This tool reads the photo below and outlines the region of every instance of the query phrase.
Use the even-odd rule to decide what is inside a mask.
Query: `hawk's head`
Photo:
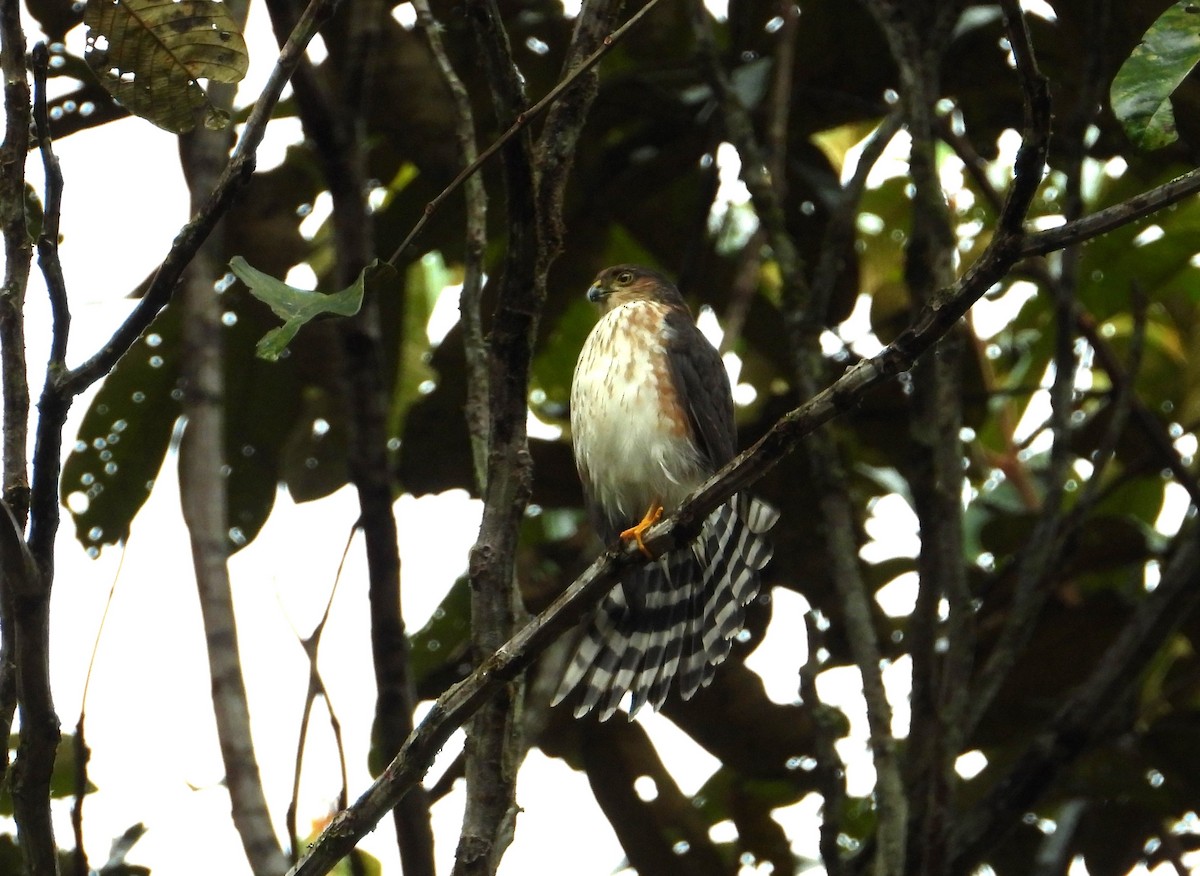
[[[639,301],[649,301],[686,309],[682,296],[674,285],[663,275],[651,269],[636,265],[623,264],[606,268],[600,272],[587,292],[588,300],[599,304],[605,313],[623,304]]]

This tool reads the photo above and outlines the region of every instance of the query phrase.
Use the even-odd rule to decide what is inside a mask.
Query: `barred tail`
[[[734,638],[744,624],[745,606],[758,594],[761,570],[771,558],[772,548],[765,536],[779,516],[774,508],[752,497],[737,495],[715,510],[706,520],[697,539],[634,571],[608,594],[596,612],[554,698],[555,706],[579,686],[583,690],[574,714],[579,717],[596,708],[602,721],[615,713],[626,693],[631,692],[630,718],[645,704],[660,708],[674,679],[684,700],[711,681],[716,667],[728,656]]]

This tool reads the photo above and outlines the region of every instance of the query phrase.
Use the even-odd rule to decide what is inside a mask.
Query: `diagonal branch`
[[[954,285],[940,291],[922,308],[913,324],[878,355],[859,363],[830,386],[780,419],[757,443],[737,457],[701,487],[674,514],[651,529],[645,544],[657,555],[686,543],[714,508],[765,475],[819,426],[856,407],[869,389],[907,370],[981,297],[1010,270],[1020,253],[1022,219],[1039,184],[1048,140],[1049,102],[1044,80],[1032,78],[1028,92],[1028,127],[999,231],[984,254]],[[295,876],[315,876],[329,871],[423,776],[447,739],[488,698],[527,667],[533,659],[605,595],[625,569],[645,561],[636,544],[604,553],[549,607],[481,663],[471,675],[441,695],[390,765],[353,806],[338,814],[291,873]]]
[[[1074,221],[1030,235],[1022,242],[1021,256],[1045,255],[1102,235],[1179,202],[1200,190],[1200,168],[1196,168],[1164,184],[1142,193],[1127,200]]]

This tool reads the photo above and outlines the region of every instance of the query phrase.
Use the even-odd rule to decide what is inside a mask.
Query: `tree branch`
[[[963,816],[955,835],[956,858],[952,871],[966,872],[1015,825],[1043,791],[1053,783],[1061,771],[1104,732],[1112,713],[1124,702],[1130,679],[1140,677],[1171,633],[1200,603],[1200,589],[1194,585],[1200,574],[1200,528],[1195,527],[1181,539],[1180,548],[1166,568],[1157,588],[1149,593],[1085,682],[1067,699],[1021,757],[993,787],[990,793]]]
[[[814,610],[805,614],[806,642],[809,652],[808,660],[800,667],[799,689],[801,701],[813,714],[815,757],[818,763],[814,770],[819,792],[823,799],[819,849],[826,876],[842,876],[844,865],[839,838],[842,828],[842,814],[847,794],[845,766],[836,749],[836,740],[844,731],[845,716],[835,708],[822,702],[817,688],[817,678],[823,668],[819,658],[823,640],[823,631]]]
[[[274,831],[256,759],[250,727],[250,711],[242,671],[231,584],[228,568],[229,537],[227,484],[223,475],[226,425],[221,313],[223,308],[213,287],[226,270],[216,255],[221,230],[219,225],[196,253],[184,272],[182,285],[183,331],[181,360],[184,392],[182,409],[187,420],[179,458],[181,507],[189,534],[212,683],[213,708],[234,823],[255,876],[271,876],[285,872],[288,863]],[[218,181],[231,144],[228,133],[199,127],[180,138],[180,157],[195,212]],[[208,88],[211,102],[227,110],[232,104],[236,86],[214,83]],[[244,23],[246,2],[231,3],[231,14]]]
[[[338,806],[343,809],[348,803],[349,788],[345,752],[340,724],[318,666],[318,651],[346,560],[353,541],[353,529],[344,548],[341,560],[322,615],[310,634],[305,638],[295,631],[298,643],[304,652],[309,667],[308,683],[298,736],[293,777],[292,796],[287,810],[286,821],[289,836],[293,840],[292,863],[299,857],[294,844],[299,835],[296,820],[304,755],[313,706],[317,697],[321,697],[325,703],[338,756],[342,783],[338,798]],[[364,876],[365,869],[359,855],[350,855],[351,876]]]
[[[1029,234],[1022,243],[1020,255],[1024,256],[1045,255],[1102,235],[1179,202],[1200,190],[1200,168],[1196,168],[1173,180],[1127,200],[1074,221],[1069,221],[1060,226]]]
[[[30,95],[24,67],[25,44],[21,20],[21,6],[17,0],[0,0],[0,73],[4,78],[5,136],[0,148],[0,235],[3,239],[5,271],[0,294],[0,313],[6,312],[14,295],[23,298],[27,287],[31,252],[25,214],[25,155],[29,147]],[[17,704],[16,652],[14,647],[15,627],[12,587],[0,580],[0,734],[7,739],[11,730]],[[0,779],[4,779],[8,768],[8,746],[0,756]],[[15,338],[0,340],[4,347],[10,347]],[[13,392],[20,393],[22,388],[16,385]]]
[[[1091,505],[1100,482],[1098,467],[1086,490],[1092,501],[1077,500],[1068,515],[1063,512],[1064,496],[1071,463],[1070,432],[1077,367],[1075,352],[1077,293],[1080,247],[1074,243],[1063,250],[1057,278],[1047,268],[1045,280],[1054,297],[1055,336],[1053,360],[1055,372],[1050,392],[1051,407],[1050,428],[1053,440],[1048,463],[1041,479],[1046,484],[1034,527],[1017,560],[1017,577],[1012,604],[1002,632],[971,687],[970,704],[961,725],[968,736],[979,724],[1037,627],[1036,621],[1050,594],[1050,577],[1060,565],[1068,541],[1073,538]],[[1082,177],[1088,127],[1092,124],[1100,99],[1103,79],[1097,50],[1093,50],[1079,73],[1085,85],[1069,115],[1064,142],[1066,156],[1063,168],[1066,179],[1064,214],[1068,221],[1077,221],[1083,213]],[[1089,46],[1102,46],[1108,15],[1108,2],[1101,2],[1090,24]],[[1118,393],[1125,411],[1133,393]],[[1140,324],[1145,312],[1139,307],[1135,320]],[[1140,351],[1139,332],[1135,331],[1136,350]],[[1119,432],[1110,435],[1114,443]]]
[[[875,872],[898,873],[907,869],[934,876],[944,873],[949,839],[946,812],[953,809],[957,777],[953,767],[962,743],[959,717],[965,702],[965,684],[970,675],[974,634],[963,552],[962,390],[961,381],[963,350],[961,331],[943,337],[932,354],[920,361],[912,371],[913,458],[906,472],[919,522],[921,547],[917,562],[920,583],[916,604],[908,623],[907,638],[913,661],[909,742],[906,753],[908,819],[906,839],[892,841],[899,849],[886,850],[887,838],[881,825]],[[913,188],[911,228],[905,252],[904,278],[914,301],[926,301],[954,276],[955,235],[937,167],[935,105],[940,92],[939,71],[948,35],[958,16],[960,2],[901,4],[887,0],[868,0],[867,4],[884,33],[898,67],[903,111],[911,142],[908,169]],[[941,618],[943,599],[949,611]]]
[[[5,2],[0,13],[0,40],[4,47],[4,59],[0,69],[5,81],[4,92],[6,111],[5,137],[0,147],[0,231],[3,235],[5,251],[5,276],[0,292],[0,378],[3,384],[2,487],[4,499],[23,526],[27,518],[29,497],[27,458],[30,398],[25,353],[24,306],[32,253],[31,229],[27,228],[25,162],[30,142],[31,110],[30,91],[25,66],[25,47],[19,7],[15,2]],[[45,67],[40,78],[45,81]]]
[[[647,0],[644,6],[635,13],[622,25],[603,38],[602,44],[561,80],[536,103],[520,112],[501,136],[494,141],[480,153],[473,163],[464,168],[437,196],[426,205],[422,216],[389,258],[389,263],[396,265],[403,253],[424,228],[429,219],[447,198],[511,139],[527,127],[529,123],[556,101],[575,81],[594,67],[612,47],[618,43],[628,32],[658,4],[661,0]]]
[[[5,274],[0,293],[0,377],[3,383],[3,497],[0,503],[0,629],[4,642],[0,655],[0,721],[7,740],[16,704],[20,710],[20,734],[17,755],[9,776],[19,843],[27,874],[52,876],[58,870],[49,801],[51,777],[60,735],[49,679],[49,610],[50,580],[48,572],[38,566],[22,539],[30,502],[26,449],[29,425],[29,393],[24,344],[24,308],[32,251],[26,204],[25,160],[28,152],[31,115],[30,89],[25,68],[25,44],[18,1],[0,1],[0,74],[4,77],[5,137],[0,147],[0,232],[4,241]],[[43,66],[38,98],[44,103],[45,70]],[[54,180],[47,179],[49,195],[55,192]]]
[[[518,528],[532,490],[532,464],[526,436],[528,382],[533,343],[545,294],[545,284],[537,282],[536,267],[542,256],[542,236],[535,199],[536,184],[530,135],[525,130],[501,146],[507,238],[487,356],[488,423],[487,468],[483,489],[484,506],[480,528],[469,559],[471,640],[476,664],[500,647],[514,630],[516,605],[515,556]],[[515,800],[516,775],[524,750],[515,705],[521,694],[519,679],[496,691],[480,708],[467,728],[465,759],[467,799],[453,872],[457,876],[489,876],[494,873],[514,831],[517,812]],[[472,0],[466,5],[498,124],[511,130],[526,110],[524,81],[513,60],[509,39],[495,0]]]
[[[470,438],[476,487],[482,493],[487,471],[487,445],[489,430],[487,351],[482,324],[481,303],[487,232],[487,196],[481,174],[473,173],[463,181],[466,212],[463,289],[459,298],[467,376],[467,398],[465,413]],[[444,80],[452,96],[456,114],[456,133],[464,168],[472,166],[478,159],[474,118],[468,93],[452,66],[441,39],[441,26],[433,16],[428,0],[414,0],[417,19]]]

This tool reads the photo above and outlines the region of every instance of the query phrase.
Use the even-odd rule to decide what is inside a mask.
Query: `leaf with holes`
[[[226,83],[240,82],[248,69],[248,53],[240,28],[220,1],[207,0],[88,0],[84,20],[88,30],[85,58],[103,86],[124,108],[175,134],[193,130],[199,118],[209,128],[223,128],[229,117],[212,105],[197,79]]]
[[[1159,17],[1144,35],[1141,42],[1121,67],[1112,83],[1110,97],[1114,113],[1131,139],[1142,149],[1155,149],[1174,143],[1178,137],[1170,97],[1200,60],[1200,4],[1194,0],[1180,0]]]

